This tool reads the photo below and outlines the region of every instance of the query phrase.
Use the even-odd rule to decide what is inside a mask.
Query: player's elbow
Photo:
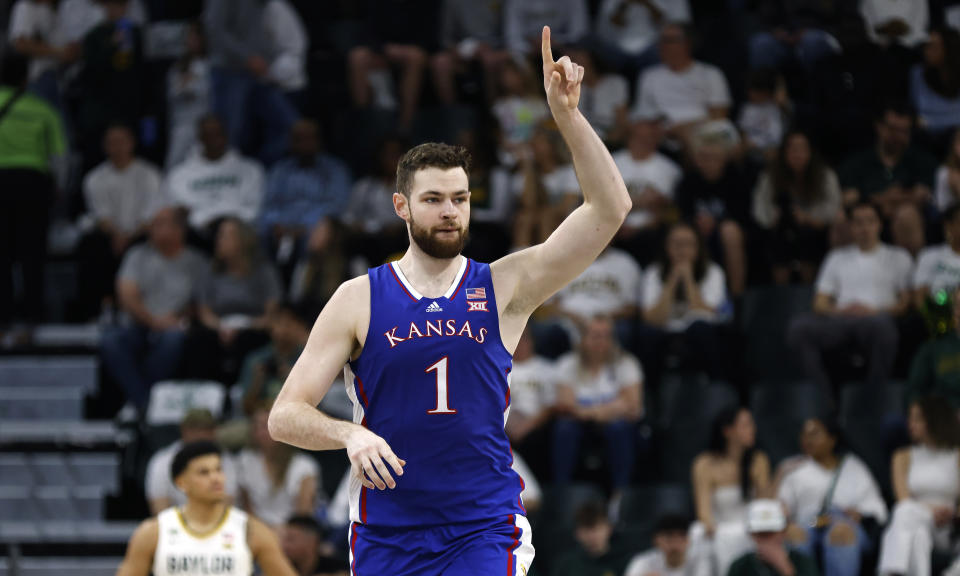
[[[272,407],[268,416],[267,426],[270,437],[277,442],[285,442],[284,430],[282,424],[282,418],[283,404],[277,402]]]

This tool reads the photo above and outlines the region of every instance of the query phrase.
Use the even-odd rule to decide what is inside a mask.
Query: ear
[[[392,199],[395,211],[398,216],[405,221],[409,221],[410,214],[409,199],[399,192],[394,192]]]

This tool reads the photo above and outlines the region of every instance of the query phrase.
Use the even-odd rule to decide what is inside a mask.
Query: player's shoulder
[[[345,304],[359,304],[365,302],[369,302],[370,294],[370,279],[366,273],[343,282],[337,289],[330,300],[331,304],[335,302]]]
[[[158,541],[159,531],[159,522],[158,517],[151,517],[141,522],[132,535],[130,542],[131,547],[141,550],[151,550],[156,548]]]

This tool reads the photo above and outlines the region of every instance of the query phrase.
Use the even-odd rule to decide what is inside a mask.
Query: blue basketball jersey
[[[512,358],[501,342],[496,303],[489,266],[462,257],[462,265],[447,294],[438,298],[423,298],[405,278],[395,262],[369,270],[371,305],[369,328],[361,355],[345,369],[346,388],[354,404],[354,421],[382,437],[406,464],[395,490],[367,490],[355,476],[350,485],[351,520],[372,526],[428,526],[500,518],[525,513],[520,498],[522,479],[511,469],[512,453],[504,428],[510,403],[509,380]]]

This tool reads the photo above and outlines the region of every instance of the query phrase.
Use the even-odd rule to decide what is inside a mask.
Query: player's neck
[[[415,246],[411,246],[398,263],[404,275],[417,291],[425,295],[446,292],[460,268],[462,263],[462,255],[449,259],[439,259],[428,256]]]
[[[226,503],[223,501],[208,501],[210,502],[199,501],[194,499],[187,502],[181,510],[183,518],[187,523],[189,528],[195,532],[202,533],[208,532],[216,527],[226,512]]]

